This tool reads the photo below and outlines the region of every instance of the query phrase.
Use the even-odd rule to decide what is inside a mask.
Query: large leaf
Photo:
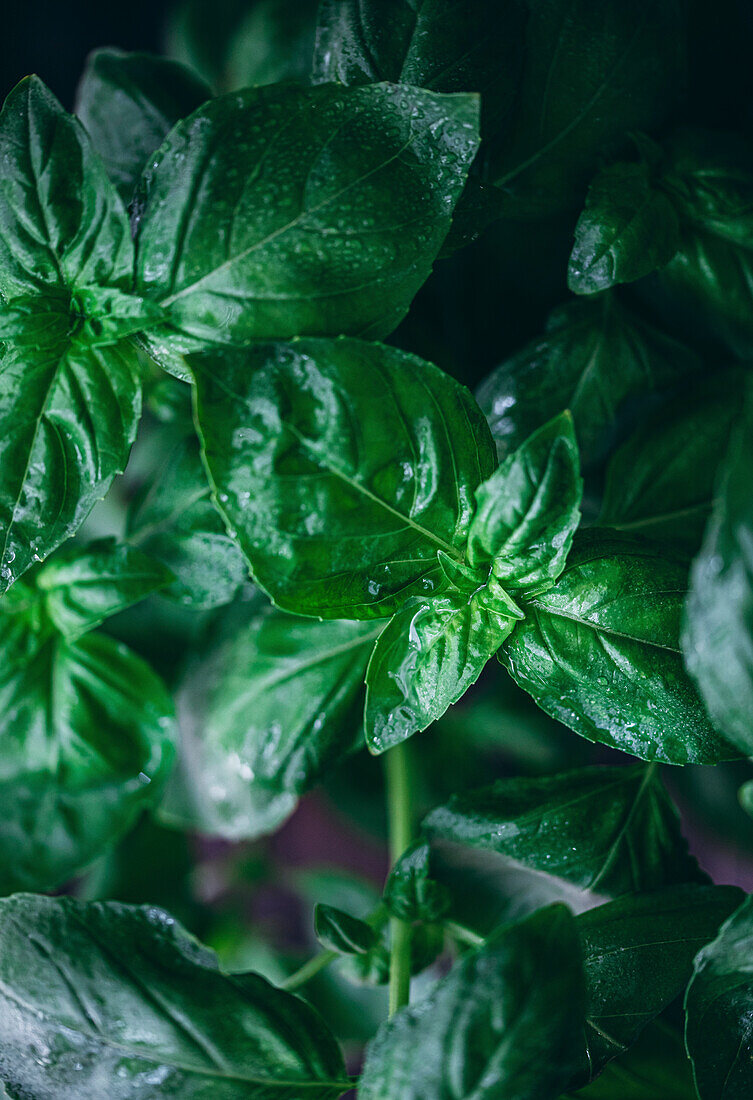
[[[753,752],[753,731],[750,724],[753,711],[753,496],[750,477],[753,458],[753,391],[748,391],[741,421],[735,433],[722,470],[717,501],[705,536],[702,550],[693,566],[683,632],[683,646],[688,666],[699,687],[712,719],[728,738],[748,756]]]
[[[588,178],[604,155],[620,147],[630,132],[660,127],[680,98],[684,61],[684,9],[676,0],[643,0],[626,6],[621,0],[527,0],[528,18],[525,26],[524,61],[514,112],[499,144],[491,156],[487,175],[526,211],[540,213],[564,208],[580,198]]]
[[[573,1100],[698,1100],[693,1083],[690,1061],[686,1055],[681,1033],[660,1019],[648,1025],[628,1052],[610,1062],[596,1080],[577,1092],[566,1095]]]
[[[403,1009],[381,1027],[369,1048],[358,1093],[364,1100],[438,1100],[473,1096],[475,1100],[528,1100],[559,1095],[577,1069],[582,1043],[584,990],[581,959],[575,922],[565,906],[544,908],[518,924],[505,927],[481,948],[464,956],[417,1006]]]
[[[709,940],[740,901],[741,894],[736,888],[688,885],[672,887],[657,893],[628,896],[590,910],[576,918],[582,941],[587,991],[586,1059],[585,1079],[596,1076],[607,1061],[623,1052],[636,1038],[642,1029],[682,992],[692,972],[693,959],[699,948]]]
[[[683,666],[680,650],[680,618],[687,585],[685,566],[659,554],[651,544],[601,536],[597,531],[593,538],[583,539],[554,588],[522,605],[526,616],[503,646],[499,656],[518,684],[531,694],[544,710],[583,736],[646,759],[676,764],[713,763],[736,756],[733,746],[715,732]]]
[[[127,53],[114,49],[99,49],[90,54],[76,96],[76,111],[104,162],[110,177],[126,201],[130,199],[147,161],[162,143],[170,130],[179,120],[189,115],[212,95],[210,88],[195,74],[177,62],[143,53]]]
[[[330,84],[307,90],[288,85],[251,89],[211,101],[171,132],[144,176],[137,208],[137,282],[142,292],[168,309],[173,323],[184,335],[234,345],[251,339],[348,333],[379,337],[394,330],[428,273],[448,230],[452,212],[478,145],[478,99],[468,95],[445,96],[391,85],[346,89]]]
[[[603,170],[590,185],[585,208],[578,221],[575,232],[575,241],[568,268],[568,287],[577,294],[595,294],[619,283],[629,283],[646,275],[668,263],[676,253],[680,244],[678,217],[670,198],[654,186],[649,167],[643,163],[619,163]]]
[[[141,411],[141,391],[136,353],[125,344],[98,347],[67,338],[68,317],[56,304],[40,298],[21,333],[8,345],[0,364],[0,595],[35,561],[40,561],[76,531],[96,501],[104,496],[115,475],[124,469]]]
[[[0,293],[6,301],[50,288],[70,288],[105,284],[129,290],[132,276],[133,250],[125,209],[79,122],[64,111],[56,99],[36,76],[23,79],[8,96],[0,115],[0,158],[3,164],[3,186],[0,190]]]
[[[130,540],[169,567],[175,579],[165,594],[185,605],[196,608],[210,608],[224,605],[231,601],[249,576],[246,562],[236,543],[227,534],[225,523],[211,499],[211,489],[200,457],[198,441],[194,434],[179,440],[166,456],[161,467],[133,500],[127,516],[127,533]]]
[[[657,889],[662,886],[694,879],[700,873],[681,834],[678,815],[653,766],[581,769],[547,777],[500,780],[488,787],[452,797],[448,803],[433,810],[424,820],[422,830],[432,839],[442,839],[496,852],[526,867],[566,879],[582,889],[612,896]]]
[[[469,393],[437,368],[397,349],[348,339],[310,340],[191,357],[196,380],[196,406],[206,462],[219,502],[258,581],[280,607],[294,612],[330,618],[370,618],[390,615],[411,595],[432,594],[445,580],[436,551],[461,560],[474,507],[474,490],[494,469],[494,448],[485,420]]]
[[[702,380],[693,379],[681,394],[645,418],[638,429],[612,457],[608,465],[603,499],[598,525],[669,541],[693,553],[699,546],[713,500],[717,469],[726,450],[733,423],[739,412],[742,399],[742,377],[737,371],[727,371]]]
[[[695,961],[693,978],[686,995],[686,1044],[693,1063],[694,1077],[700,1100],[747,1100],[753,1088],[753,899],[748,897],[722,928],[717,938],[700,951]]]
[[[214,953],[198,944],[164,911],[151,907],[132,907],[113,902],[81,904],[69,898],[47,898],[22,895],[0,901],[0,934],[4,946],[0,966],[0,1039],[3,1051],[0,1075],[11,1097],[94,1098],[150,1100],[171,1095],[188,1100],[239,1100],[250,1097],[268,1100],[334,1100],[349,1088],[338,1046],[314,1009],[254,974],[231,978],[220,971]]]
[[[172,703],[162,684],[139,658],[105,636],[94,634],[69,643],[49,626],[32,590],[20,585],[3,599],[0,640],[0,799],[4,808],[0,828],[0,893],[21,888],[47,890],[73,876],[128,830],[142,811],[159,801],[173,758],[174,723]]]
[[[628,397],[652,392],[699,368],[701,362],[690,350],[651,327],[620,305],[609,292],[592,301],[575,301],[553,312],[544,335],[501,364],[479,387],[478,400],[488,419],[502,458],[550,418],[565,409],[572,411],[583,463],[587,465],[601,457],[620,408]]]
[[[380,628],[375,623],[327,622],[292,617],[267,607],[254,612],[242,604],[220,634],[207,656],[194,660],[187,670],[177,699],[182,736],[179,766],[164,809],[168,818],[229,838],[252,837],[276,827],[293,809],[299,796],[358,743],[361,727],[362,687],[369,654]]]

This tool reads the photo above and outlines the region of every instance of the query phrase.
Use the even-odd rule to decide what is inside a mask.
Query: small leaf
[[[70,898],[48,898],[22,895],[0,900],[0,933],[4,947],[0,964],[0,1035],[3,1051],[0,1077],[13,1096],[106,1096],[111,1100],[172,1094],[190,1100],[211,1096],[217,1100],[239,1100],[253,1096],[284,1100],[335,1100],[350,1087],[336,1042],[319,1015],[303,1001],[270,985],[256,973],[231,977],[220,972],[215,955],[192,939],[166,912],[152,907],[133,907],[112,902],[83,904]]]
[[[114,49],[98,49],[90,54],[76,94],[75,112],[83,123],[113,182],[125,200],[129,201],[143,168],[175,124],[190,114],[213,95],[210,89],[194,72],[174,61],[144,53],[127,53]]]
[[[419,921],[431,923],[441,918],[448,908],[449,900],[446,888],[434,878],[431,872],[431,850],[425,841],[417,841],[398,859],[391,870],[384,888],[383,899],[389,911],[394,917],[407,922]]]
[[[753,753],[753,734],[750,717],[753,712],[753,653],[750,646],[753,635],[753,499],[750,476],[753,457],[753,389],[748,389],[743,410],[721,470],[716,501],[700,553],[693,565],[683,631],[683,647],[688,668],[696,682],[713,721],[729,740],[746,755]]]
[[[468,391],[434,366],[397,349],[349,339],[296,341],[191,357],[196,380],[196,409],[206,463],[220,507],[252,567],[254,577],[280,607],[296,613],[329,618],[381,618],[394,613],[409,596],[434,593],[445,581],[437,556],[438,548],[460,562],[472,515],[475,489],[494,469],[494,449],[485,420]]]
[[[562,571],[580,520],[580,502],[582,494],[578,450],[571,415],[563,413],[537,431],[518,447],[476,491],[477,509],[469,530],[468,557],[472,567],[491,563],[492,574],[507,588],[529,592],[544,590],[552,584]]]
[[[583,1033],[584,997],[582,965],[575,921],[565,906],[557,905],[539,911],[525,920],[502,929],[479,950],[467,953],[416,1007],[403,1008],[382,1026],[369,1046],[358,1095],[365,1100],[444,1100],[447,1096],[470,1097],[479,1100],[522,1100],[558,1096],[577,1070]]]
[[[687,585],[685,566],[657,553],[651,544],[595,533],[581,540],[555,587],[523,604],[526,617],[504,644],[499,656],[515,680],[551,715],[585,737],[646,759],[676,764],[695,763],[711,764],[736,757],[734,746],[715,732],[683,666],[680,650],[680,618]]]
[[[686,1045],[693,1064],[694,1079],[700,1100],[747,1100],[753,1088],[753,901],[749,896],[722,927],[716,939],[700,950],[694,962],[694,974],[686,993]]]
[[[575,242],[568,267],[568,288],[576,294],[594,294],[617,284],[632,282],[667,264],[679,249],[680,232],[677,214],[669,197],[655,186],[646,164],[619,163],[602,170],[590,185],[585,207],[575,228]]]
[[[314,911],[314,923],[316,937],[325,949],[333,951],[339,955],[365,955],[377,945],[377,937],[373,928],[364,921],[354,917],[340,909],[324,904],[317,904]]]
[[[144,175],[133,214],[137,237],[137,290],[168,309],[175,329],[194,340],[237,345],[253,340],[349,333],[378,339],[394,330],[428,275],[450,226],[451,215],[478,147],[478,100],[470,95],[442,96],[412,88],[385,85],[349,89],[331,84],[307,89],[286,84],[246,90],[212,100],[172,130]]]
[[[499,780],[491,786],[452,797],[448,803],[433,810],[424,820],[422,830],[429,837],[493,851],[529,868],[566,879],[581,888],[612,896],[656,889],[665,885],[696,879],[700,873],[681,834],[678,815],[653,767],[638,766],[605,768],[599,767],[563,772],[553,776]]]
[[[482,588],[476,594],[450,593],[430,599],[415,597],[406,601],[380,634],[370,659],[366,675],[367,691],[365,715],[366,738],[372,752],[380,753],[425,728],[445,713],[477,679],[485,666],[514,627],[517,620],[509,615],[506,604],[495,601],[492,593],[485,599],[486,589]]]

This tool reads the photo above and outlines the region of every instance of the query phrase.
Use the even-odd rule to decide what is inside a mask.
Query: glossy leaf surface
[[[137,1098],[143,1100],[170,1095],[192,1100],[238,1100],[252,1096],[266,1100],[335,1099],[349,1087],[338,1046],[320,1016],[300,999],[276,989],[255,973],[231,978],[220,971],[214,954],[191,937],[164,911],[150,907],[133,907],[112,902],[83,904],[68,898],[45,898],[22,895],[0,900],[0,931],[4,945],[1,969],[0,1033],[3,1049],[0,1077],[13,1096]]]
[[[448,97],[391,85],[345,89],[328,84],[309,90],[285,85],[251,89],[211,101],[172,131],[144,176],[135,214],[137,229],[137,283],[142,293],[168,307],[173,324],[183,333],[206,341],[238,344],[253,339],[348,333],[378,338],[394,330],[429,272],[450,225],[451,214],[478,146],[478,102],[467,94]]]
[[[533,1097],[557,1096],[576,1070],[583,1025],[583,973],[575,921],[564,906],[551,906],[514,925],[507,926],[481,948],[465,955],[417,1006],[403,1009],[380,1028],[369,1048],[359,1091],[364,1100],[447,1100],[451,1097],[472,1096],[485,1100],[504,1095],[506,1100],[529,1100]]]
[[[376,933],[367,923],[338,908],[323,904],[317,904],[314,913],[314,924],[316,937],[325,949],[331,950],[341,955],[365,955],[377,945]]]
[[[135,186],[147,162],[176,123],[189,115],[213,94],[208,85],[189,69],[173,61],[144,53],[127,53],[114,49],[98,49],[90,55],[76,95],[76,111],[106,167],[109,175],[126,202],[130,200]]]
[[[612,295],[605,294],[594,300],[575,301],[551,313],[545,333],[499,366],[478,388],[478,401],[488,419],[502,459],[563,408],[571,410],[584,466],[600,458],[621,405],[631,396],[653,392],[700,368],[700,360],[687,348],[646,323],[620,305]]]
[[[446,889],[432,874],[430,846],[424,841],[416,841],[395,861],[385,884],[383,899],[390,913],[397,918],[409,922],[419,921],[430,922],[438,920],[450,906]]]
[[[379,629],[375,623],[329,622],[295,618],[269,608],[256,609],[241,605],[203,659],[199,658],[187,669],[177,701],[182,734],[178,774],[164,810],[168,817],[211,834],[231,838],[252,837],[271,830],[293,811],[297,798],[358,743],[361,729],[362,688],[366,664]]]
[[[4,810],[0,830],[0,892],[22,889],[51,889],[79,871],[128,830],[143,810],[152,807],[160,797],[173,760],[174,723],[172,703],[163,685],[137,656],[105,636],[93,634],[68,643],[49,624],[34,591],[21,584],[3,599],[0,674],[0,707],[2,711],[0,793]]]
[[[596,1080],[584,1088],[566,1096],[574,1100],[665,1100],[697,1100],[689,1061],[685,1052],[682,1036],[662,1020],[657,1020],[645,1028],[634,1045],[623,1055],[610,1062]]]
[[[453,797],[448,803],[429,812],[421,828],[430,837],[497,852],[526,867],[565,879],[582,889],[611,896],[650,890],[698,878],[698,869],[681,834],[678,814],[653,767],[638,766],[582,769],[539,778],[518,778],[499,780],[491,786]]]
[[[722,928],[717,938],[701,949],[695,960],[693,978],[686,994],[686,1044],[693,1063],[695,1081],[701,1100],[742,1100],[750,1095],[753,1084],[753,914],[753,901],[749,896]]]
[[[477,486],[493,471],[494,449],[485,420],[469,393],[438,369],[400,350],[343,339],[257,346],[244,352],[208,353],[191,359],[196,378],[196,404],[206,463],[220,504],[259,584],[286,610],[329,618],[370,618],[390,615],[411,595],[433,593],[444,581],[437,550],[459,561],[467,538]]]
[[[596,535],[583,541],[554,588],[524,604],[525,618],[505,644],[499,655],[515,680],[551,715],[590,740],[599,741],[645,759],[674,763],[715,763],[736,756],[732,745],[715,732],[683,666],[680,650],[680,618],[687,584],[685,566],[658,555],[652,545]]]
[[[689,382],[682,393],[644,419],[637,431],[614,453],[608,466],[598,525],[656,539],[668,540],[691,553],[698,549],[712,505],[718,468],[727,449],[732,426],[738,416],[743,396],[742,377],[737,371],[726,371],[706,379]]]
[[[619,163],[603,170],[590,185],[584,210],[576,226],[574,247],[569,261],[568,284],[570,290],[578,294],[593,294],[620,283],[629,283],[646,275],[668,263],[677,251],[680,243],[678,217],[672,202],[665,193],[655,188],[648,168],[645,164]]]
[[[704,539],[702,550],[693,565],[683,633],[683,646],[688,667],[698,685],[712,719],[729,740],[748,756],[753,750],[753,734],[750,717],[753,704],[753,653],[751,649],[753,634],[753,496],[751,492],[751,462],[753,458],[753,392],[748,392],[742,416],[721,471],[717,500]]]

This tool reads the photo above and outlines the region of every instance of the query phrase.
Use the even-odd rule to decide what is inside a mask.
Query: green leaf
[[[478,145],[478,98],[468,95],[442,96],[409,88],[385,85],[348,89],[326,84],[309,90],[285,85],[251,89],[211,101],[171,131],[143,178],[134,216],[137,231],[137,282],[140,292],[169,309],[173,325],[183,334],[203,341],[236,344],[255,339],[348,333],[377,338],[394,330],[428,274],[449,228],[452,212]]]
[[[655,186],[649,167],[642,163],[619,163],[602,170],[590,185],[584,211],[580,216],[575,231],[575,242],[568,266],[568,288],[576,294],[593,294],[618,284],[632,282],[667,264],[677,252],[680,242],[678,217],[670,198]]]
[[[90,54],[77,90],[75,112],[81,120],[104,163],[111,179],[125,200],[129,200],[147,162],[176,123],[190,114],[213,95],[208,85],[189,69],[174,61],[144,53],[128,53],[115,49],[98,49]]]
[[[477,509],[469,529],[468,560],[473,567],[491,564],[492,575],[507,588],[526,591],[542,591],[553,583],[562,571],[580,520],[582,481],[579,474],[579,455],[571,414],[562,413],[536,432],[517,448],[476,491]]]
[[[542,909],[527,919],[503,929],[478,950],[466,954],[417,1006],[402,1009],[383,1025],[369,1047],[358,1095],[365,1100],[442,1100],[453,1095],[488,1100],[504,1095],[505,1100],[528,1100],[559,1095],[577,1069],[582,1043],[584,990],[579,943],[574,919],[563,905]]]
[[[0,758],[0,800],[4,808],[0,830],[0,893],[21,889],[51,889],[76,874],[129,829],[141,813],[159,800],[173,760],[174,721],[172,703],[162,683],[138,657],[106,636],[94,634],[70,642],[57,634],[40,611],[41,595],[21,583],[0,603],[0,708],[4,714]]]
[[[748,136],[687,127],[677,130],[666,143],[667,167],[661,182],[677,205],[684,222],[730,242],[749,248],[753,242],[753,145]]]
[[[422,830],[432,840],[449,840],[467,846],[494,851],[530,869],[563,878],[581,888],[610,896],[653,890],[665,885],[696,879],[700,873],[681,834],[678,814],[653,766],[595,767],[563,772],[552,776],[498,780],[491,786],[452,797],[448,803],[433,810],[423,821]]]
[[[659,554],[651,544],[595,534],[582,541],[553,589],[524,603],[525,619],[505,643],[499,656],[517,683],[527,691],[545,711],[589,740],[600,742],[642,758],[675,764],[698,763],[710,764],[736,757],[732,745],[716,734],[683,667],[680,651],[680,618],[687,585],[685,566]]]
[[[584,467],[592,464],[602,456],[619,411],[627,397],[648,394],[700,369],[700,359],[689,349],[650,326],[619,304],[609,292],[596,299],[575,301],[552,312],[545,333],[502,364],[479,386],[478,401],[487,418],[502,459],[563,408],[571,410]]]
[[[386,881],[383,896],[384,903],[393,917],[408,922],[433,922],[439,920],[449,908],[448,890],[432,875],[430,846],[424,841],[417,841],[408,848],[394,864]]]
[[[129,509],[126,528],[129,539],[169,567],[175,578],[165,594],[180,603],[197,609],[218,607],[230,603],[248,578],[248,566],[239,548],[226,532],[226,526],[211,498],[211,490],[200,456],[198,441],[193,434],[178,441],[168,454],[163,463],[133,500]]]
[[[510,616],[506,605],[496,603],[485,587],[470,596],[458,591],[428,599],[417,597],[407,600],[392,618],[377,639],[366,673],[367,692],[365,715],[366,739],[372,752],[381,753],[426,727],[445,713],[478,678],[486,664],[512,630],[517,620]]]
[[[621,0],[557,0],[546,3],[529,3],[524,40],[516,49],[525,55],[515,108],[496,148],[491,151],[487,177],[505,191],[519,212],[540,214],[565,209],[580,200],[587,181],[602,159],[621,148],[632,131],[659,129],[677,105],[683,84],[686,29],[684,7],[673,0],[643,0],[626,6]]]
[[[426,0],[418,5],[411,0],[326,0],[320,5],[314,60],[314,79],[319,82],[338,81],[352,86],[387,81],[420,87],[437,92],[479,92],[482,98],[482,128],[485,136],[492,136],[501,126],[512,107],[523,59],[520,48],[525,22],[525,5],[504,1],[490,6],[483,0]]]
[[[737,371],[726,371],[706,379],[694,379],[686,385],[683,392],[645,418],[638,429],[613,455],[607,468],[604,494],[598,525],[667,541],[692,553],[698,549],[712,504],[718,466],[726,450],[734,420],[738,416],[742,400],[742,377]]]
[[[75,288],[91,285],[111,285],[128,291],[132,280],[133,250],[126,211],[80,123],[65,112],[39,78],[32,76],[21,81],[8,96],[0,114],[0,158],[3,164],[4,185],[0,192],[0,294],[8,301],[24,295],[41,293],[50,288]]]
[[[596,1080],[581,1090],[566,1095],[574,1100],[697,1100],[690,1067],[681,1035],[661,1019],[647,1026],[629,1051],[610,1062]]]
[[[95,503],[104,496],[116,474],[124,469],[141,411],[140,369],[134,352],[126,343],[110,347],[93,347],[68,337],[69,320],[58,302],[40,297],[22,335],[16,335],[0,361],[0,595],[36,561],[42,560],[77,530]]]
[[[365,955],[377,945],[377,936],[373,928],[364,921],[354,917],[340,909],[324,904],[316,904],[314,912],[314,924],[316,937],[325,949],[333,951],[339,955]]]
[[[439,549],[461,561],[474,506],[474,491],[494,468],[494,448],[485,420],[469,393],[437,368],[397,349],[346,339],[309,340],[194,356],[190,361],[196,377],[196,415],[203,441],[205,461],[222,511],[249,561],[256,581],[286,610],[326,618],[376,618],[392,614],[411,595],[428,595],[447,583],[436,555]]]
[[[750,1096],[753,1081],[753,899],[749,896],[723,926],[716,939],[701,949],[695,960],[693,977],[686,994],[686,1045],[693,1063],[694,1078],[700,1100],[745,1100]]]
[[[85,547],[75,546],[63,550],[41,568],[35,576],[35,585],[44,597],[46,611],[58,629],[70,637],[75,637],[98,625],[106,619],[163,587],[171,581],[171,574],[165,567],[139,550],[129,546],[116,544],[115,539],[102,539]]]
[[[669,1005],[684,988],[691,974],[693,959],[699,948],[709,940],[739,902],[741,892],[732,887],[678,885],[656,893],[624,897],[582,914],[576,919],[582,942],[587,992],[585,1081],[596,1076],[607,1062],[627,1049],[646,1025]]]
[[[683,647],[687,665],[698,686],[713,721],[726,737],[746,755],[753,753],[750,717],[753,712],[753,654],[750,647],[753,634],[753,498],[750,475],[753,452],[753,390],[748,389],[742,415],[721,470],[717,498],[701,551],[693,565],[683,628]]]
[[[0,1039],[4,1051],[0,1076],[12,1096],[106,1096],[110,1099],[179,1095],[186,1100],[239,1100],[253,1096],[275,1100],[334,1100],[350,1087],[337,1044],[319,1015],[300,999],[276,989],[256,974],[233,977],[221,973],[214,953],[197,943],[164,911],[151,907],[132,907],[112,902],[82,904],[70,898],[48,898],[25,895],[0,900],[0,934],[4,946],[0,968]]]
[[[162,811],[170,820],[231,839],[253,837],[275,828],[295,808],[296,800],[361,740],[362,687],[367,659],[379,628],[375,623],[327,622],[294,618],[267,607],[256,611],[242,604],[220,632],[207,654],[190,662],[177,697],[182,736],[179,769]]]

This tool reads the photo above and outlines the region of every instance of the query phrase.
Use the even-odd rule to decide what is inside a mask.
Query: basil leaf
[[[168,454],[162,466],[134,499],[129,509],[126,530],[129,539],[171,569],[175,579],[164,594],[182,604],[198,609],[219,607],[231,602],[248,577],[248,569],[241,551],[227,533],[225,523],[211,499],[211,489],[201,461],[198,440],[193,435],[180,440]]]
[[[241,604],[236,617],[220,629],[206,656],[196,658],[187,668],[178,696],[181,742],[178,772],[162,811],[167,818],[211,834],[236,839],[270,831],[292,812],[298,797],[360,741],[363,679],[366,663],[378,630],[374,623],[328,622],[294,618],[267,607],[255,612]]]
[[[365,955],[377,945],[377,936],[373,928],[364,921],[354,917],[340,909],[324,904],[316,904],[314,912],[315,935],[323,947],[340,955]]]
[[[476,491],[477,509],[469,529],[468,560],[474,568],[490,562],[493,576],[511,590],[540,591],[551,585],[562,571],[580,520],[582,481],[579,474],[579,456],[571,415],[563,413],[530,436]]]
[[[255,580],[286,610],[326,618],[373,618],[391,615],[409,596],[432,593],[446,583],[437,556],[438,549],[461,561],[474,506],[473,491],[494,469],[494,450],[486,422],[469,393],[437,368],[397,349],[346,339],[309,340],[194,356],[196,415],[203,441],[205,461],[222,511],[252,567]]]
[[[4,946],[0,968],[0,1039],[4,1051],[0,1076],[13,1096],[107,1095],[110,1100],[136,1096],[179,1095],[187,1100],[211,1095],[218,1100],[234,1100],[253,1095],[291,1100],[304,1094],[317,1100],[334,1100],[349,1088],[338,1046],[320,1016],[300,999],[276,989],[256,973],[234,978],[220,972],[214,953],[197,943],[164,911],[151,907],[133,907],[112,902],[83,904],[70,898],[19,896],[0,900],[0,932]]]
[[[753,241],[753,221],[751,206],[753,202],[753,145],[747,136],[692,128],[681,128],[672,135],[666,144],[666,158],[668,165],[661,182],[678,206],[684,222],[730,242],[749,247]]]
[[[252,89],[211,101],[173,129],[144,175],[134,215],[137,232],[137,282],[140,292],[168,308],[175,328],[198,340],[236,344],[254,339],[349,333],[379,338],[394,330],[429,272],[449,227],[453,208],[478,145],[476,98],[468,95],[445,96],[389,85],[349,89],[328,85],[306,90],[286,85]]]
[[[498,367],[478,388],[478,402],[486,415],[502,459],[563,408],[571,410],[584,467],[601,458],[619,410],[627,398],[666,387],[674,381],[700,369],[700,359],[687,348],[640,320],[608,293],[593,300],[575,301],[552,312],[544,334]]]
[[[104,620],[165,586],[171,580],[171,574],[165,567],[137,549],[124,545],[116,545],[115,539],[103,539],[84,548],[75,546],[60,552],[40,569],[35,578],[36,587],[44,596],[46,610],[57,629],[70,637],[74,637],[100,624]]]
[[[407,600],[378,637],[366,673],[367,692],[365,714],[366,739],[372,752],[380,753],[427,727],[455,703],[478,678],[484,667],[514,627],[516,620],[509,615],[504,604],[499,611],[492,597],[485,601],[486,588],[470,596],[459,592],[426,599],[415,597]]]
[[[700,1100],[743,1100],[750,1095],[753,1084],[753,976],[751,964],[753,941],[753,900],[749,896],[723,926],[716,939],[701,949],[695,960],[694,973],[686,994],[686,1045],[693,1063],[694,1079]]]
[[[3,715],[0,792],[4,812],[0,824],[0,893],[21,889],[51,889],[74,875],[128,831],[142,811],[158,802],[173,760],[174,723],[172,703],[162,684],[139,658],[109,638],[95,634],[70,642],[59,636],[40,615],[34,592],[20,585],[2,601],[0,644],[0,705]]]
[[[126,201],[130,199],[146,162],[158,148],[173,126],[212,96],[211,89],[195,73],[174,61],[143,53],[128,53],[115,49],[98,49],[90,54],[76,94],[75,112],[81,120],[106,167],[110,178]]]
[[[320,6],[314,60],[314,78],[316,82],[338,81],[351,86],[386,81],[416,86],[438,92],[477,92],[482,94],[482,130],[491,137],[502,124],[513,105],[523,59],[520,47],[526,19],[525,5],[505,0],[490,7],[484,0],[426,0],[418,6],[409,0],[324,0]]]
[[[442,1100],[451,1095],[472,1096],[485,1100],[502,1095],[508,1100],[558,1095],[575,1072],[582,1038],[584,996],[582,967],[575,921],[564,906],[554,905],[503,929],[480,949],[466,954],[417,1006],[402,1009],[381,1027],[369,1047],[358,1093],[363,1100]]]
[[[613,455],[607,468],[604,493],[598,525],[669,541],[692,553],[698,549],[712,504],[717,470],[726,449],[733,423],[739,412],[743,394],[742,375],[735,371],[727,371],[711,378],[689,382],[682,393],[644,419],[640,427]]]
[[[554,588],[524,603],[525,618],[504,645],[499,656],[519,686],[525,688],[545,711],[588,739],[609,745],[642,758],[676,764],[715,763],[736,756],[733,746],[715,733],[684,669],[680,653],[680,617],[686,589],[686,569],[680,564],[658,555],[651,545],[596,535],[583,541]]]
[[[740,891],[733,887],[684,885],[671,887],[656,893],[625,897],[590,910],[576,918],[582,941],[587,993],[586,1024],[587,1078],[596,1076],[608,1060],[623,1052],[635,1039],[645,1025],[667,1007],[684,988],[691,973],[694,955],[715,933],[719,926],[739,903]]]
[[[629,1051],[610,1062],[596,1080],[581,1090],[566,1095],[574,1100],[673,1100],[697,1100],[690,1067],[681,1036],[660,1018],[647,1026]]]
[[[580,216],[575,231],[575,242],[568,266],[568,288],[576,294],[593,294],[618,284],[632,282],[667,264],[679,249],[680,232],[677,214],[669,197],[654,185],[649,167],[645,164],[619,163],[602,170],[590,185],[584,211]]]
[[[124,469],[141,411],[140,369],[134,352],[126,343],[100,349],[67,337],[68,317],[58,309],[59,303],[40,298],[23,334],[8,344],[0,365],[0,595],[35,562],[43,559],[77,530],[97,500],[103,497],[116,474]]]
[[[0,193],[0,294],[8,301],[23,295],[39,293],[50,287],[64,288],[103,284],[129,289],[132,276],[133,251],[126,212],[78,120],[67,114],[39,78],[32,76],[21,81],[10,93],[0,113],[0,157],[3,163],[5,184]]]
[[[416,841],[394,863],[386,882],[383,894],[383,900],[390,914],[398,919],[408,922],[420,921],[433,922],[441,918],[448,909],[450,902],[447,890],[432,874],[430,846],[424,841]]]
[[[627,767],[595,767],[563,772],[553,776],[506,779],[469,793],[454,795],[446,805],[435,808],[423,821],[422,830],[432,840],[445,840],[498,853],[530,869],[563,878],[581,888],[610,896],[653,890],[665,885],[696,879],[700,873],[681,834],[678,813],[652,765]]]
[[[696,681],[712,719],[725,736],[747,756],[753,752],[750,717],[753,700],[753,656],[750,649],[753,632],[753,545],[750,538],[753,525],[753,499],[750,486],[751,459],[753,455],[753,391],[748,390],[741,419],[721,470],[717,499],[700,553],[693,565],[683,628],[683,647],[688,668]]]
[[[527,3],[523,65],[515,109],[497,147],[491,151],[487,177],[508,194],[517,212],[542,214],[564,209],[578,201],[589,177],[604,156],[619,149],[633,130],[656,130],[671,115],[682,87],[685,47],[685,22],[682,6],[672,0],[644,0],[627,8],[620,0],[554,0],[548,4]]]

